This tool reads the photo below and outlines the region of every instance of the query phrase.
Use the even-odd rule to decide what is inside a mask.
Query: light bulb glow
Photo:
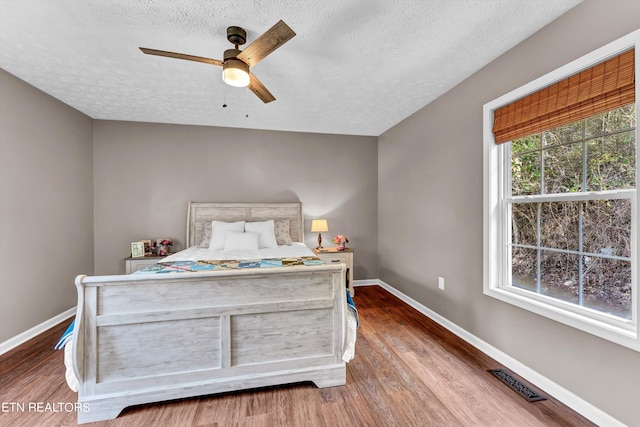
[[[248,67],[245,63],[239,60],[235,59],[228,59],[224,62],[223,67],[222,78],[225,83],[235,87],[245,87],[249,85],[250,79]]]

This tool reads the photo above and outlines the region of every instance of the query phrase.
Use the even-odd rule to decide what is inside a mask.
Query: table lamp
[[[322,238],[321,233],[324,232],[329,232],[327,220],[325,219],[315,219],[313,220],[312,221],[311,228],[311,232],[318,232],[318,245],[315,249],[323,249],[322,244],[321,246]]]

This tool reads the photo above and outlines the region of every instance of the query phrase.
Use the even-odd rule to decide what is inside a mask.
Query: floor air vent
[[[492,369],[487,371],[489,372],[508,386],[524,398],[529,402],[534,402],[539,401],[546,400],[546,398],[520,381],[516,378],[506,371],[502,369]]]

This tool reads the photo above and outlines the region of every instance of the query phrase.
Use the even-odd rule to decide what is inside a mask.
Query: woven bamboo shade
[[[635,102],[635,79],[634,48],[578,73],[500,108],[494,112],[494,123],[493,130],[496,143],[503,143],[556,127]]]

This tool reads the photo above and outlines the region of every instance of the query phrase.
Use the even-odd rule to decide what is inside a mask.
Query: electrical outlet
[[[440,290],[444,290],[444,278],[442,277],[438,277],[438,286]]]

